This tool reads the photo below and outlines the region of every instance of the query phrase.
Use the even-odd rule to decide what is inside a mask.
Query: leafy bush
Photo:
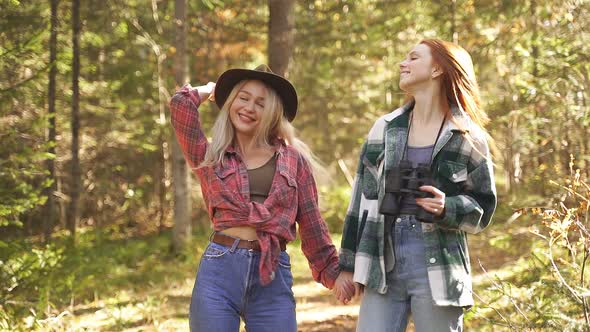
[[[54,237],[54,245],[46,246],[14,242],[0,250],[0,331],[45,329],[46,325],[62,321],[58,317],[76,314],[79,306],[115,296],[121,292],[133,291],[142,292],[156,284],[187,278],[186,271],[194,271],[198,254],[203,251],[199,246],[207,241],[207,235],[198,235],[194,247],[182,257],[173,255],[171,251],[171,232],[165,232],[160,235],[129,239],[110,234],[108,230],[103,231],[80,233],[75,247],[68,245],[69,241],[67,237]]]
[[[39,317],[53,305],[49,296],[56,284],[55,271],[61,268],[64,260],[63,250],[50,245],[34,249],[30,244],[9,243],[3,247],[0,256],[0,328],[5,329],[13,328],[16,323],[11,317],[17,320],[28,316],[33,317],[26,322],[27,328],[32,328],[37,317]]]
[[[548,207],[523,208],[515,213],[520,214],[527,214],[534,222],[528,231],[538,238],[530,257],[515,262],[511,271],[501,277],[488,277],[489,287],[476,296],[485,304],[476,308],[468,317],[481,316],[489,323],[490,331],[497,331],[499,327],[514,331],[552,330],[557,331],[590,331],[590,308],[588,304],[588,296],[590,296],[588,259],[590,255],[590,185],[581,178],[581,169],[574,170],[572,161],[570,176],[561,183],[550,180],[550,184],[557,186],[560,192],[556,199],[549,202]]]
[[[323,186],[319,188],[320,195],[321,199],[320,206],[322,216],[328,225],[330,232],[335,233],[342,233],[343,225],[350,199],[351,191],[351,187],[347,185],[342,185],[338,186],[334,185],[335,186]]]

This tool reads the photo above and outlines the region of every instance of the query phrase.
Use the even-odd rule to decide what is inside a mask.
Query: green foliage
[[[81,2],[81,156],[83,183],[80,224],[83,233],[76,249],[66,247],[59,236],[56,245],[44,247],[23,240],[24,236],[39,234],[45,221],[41,208],[46,199],[44,191],[51,183],[43,161],[53,158],[57,169],[57,198],[61,220],[68,200],[70,178],[71,28],[71,3],[60,1],[58,12],[57,142],[55,156],[47,155],[46,126],[49,46],[49,3],[27,0],[0,0],[0,252],[2,280],[0,330],[13,315],[22,326],[33,326],[44,317],[63,313],[69,301],[80,302],[94,298],[93,289],[102,294],[129,286],[129,279],[140,284],[143,274],[158,279],[159,262],[167,259],[167,240],[126,240],[131,236],[165,229],[170,223],[172,197],[169,158],[170,131],[166,102],[175,89],[173,64],[175,31],[174,2],[143,0]],[[335,1],[303,0],[295,4],[295,54],[288,73],[300,96],[299,114],[294,124],[299,133],[335,175],[337,166],[355,170],[360,146],[374,120],[403,103],[405,95],[398,87],[398,65],[411,47],[422,38],[437,37],[456,41],[472,54],[483,97],[483,105],[492,119],[488,127],[497,146],[494,162],[502,179],[501,194],[511,192],[521,200],[534,194],[538,205],[554,205],[565,195],[559,187],[547,185],[546,178],[558,179],[569,175],[570,153],[580,162],[580,177],[590,175],[590,118],[588,101],[590,62],[588,58],[590,7],[587,1],[454,1],[450,4],[424,1],[339,0]],[[213,81],[228,67],[252,67],[266,60],[268,14],[267,1],[203,0],[188,2],[189,73],[192,85]],[[513,262],[515,273],[492,286],[498,293],[489,296],[509,312],[506,317],[522,328],[578,327],[580,317],[576,297],[552,275],[544,241],[536,243],[534,258]],[[350,193],[345,177],[335,176],[331,185],[319,187],[322,213],[332,231],[340,232]],[[509,256],[524,243],[512,233],[484,242]],[[109,312],[115,322],[112,331],[128,326],[123,305]],[[207,133],[216,116],[216,107],[202,107],[202,121]],[[504,195],[495,220],[506,220],[512,212]],[[569,262],[571,269],[563,272],[565,280],[578,278],[580,263]],[[563,259],[581,256],[561,247],[553,253]],[[512,308],[511,296],[527,311],[527,320]],[[160,303],[146,300],[147,314]],[[193,195],[197,204],[203,205],[195,183]],[[54,230],[58,232],[65,227],[62,219]],[[206,212],[195,208],[195,219]],[[554,310],[564,307],[567,317]],[[561,210],[560,221],[570,218]],[[139,252],[153,253],[144,258]]]
[[[39,75],[44,73],[45,64],[41,60],[44,52],[43,43],[46,33],[44,23],[39,14],[43,7],[25,2],[11,1],[3,4],[0,16],[0,140],[0,201],[0,228],[11,225],[22,226],[21,216],[43,204],[45,199],[42,194],[43,189],[51,184],[47,179],[43,165],[44,160],[56,157],[47,154],[47,144],[44,140],[43,132],[46,119],[37,107],[42,100],[38,95],[44,95],[43,87],[35,83]],[[28,19],[27,25],[23,26],[18,19]]]
[[[484,99],[484,106],[493,119],[489,127],[499,148],[495,161],[506,177],[506,189],[514,192],[540,186],[542,194],[550,194],[551,188],[543,185],[541,179],[548,174],[565,174],[570,152],[586,163],[590,149],[586,140],[589,128],[587,101],[589,63],[584,21],[589,17],[588,5],[583,2],[557,2],[455,1],[451,7],[422,1],[308,1],[297,2],[295,9],[296,34],[295,53],[288,73],[300,95],[300,112],[294,125],[316,153],[333,169],[339,159],[353,169],[364,137],[375,119],[403,103],[404,93],[398,87],[398,65],[410,48],[422,38],[437,37],[456,40],[472,54]],[[113,223],[145,224],[146,228],[162,227],[169,219],[171,203],[169,171],[166,167],[170,129],[167,121],[166,102],[174,88],[173,70],[174,2],[129,1],[110,1],[82,3],[83,24],[81,39],[82,62],[81,89],[83,195],[81,212],[83,225],[107,225]],[[46,106],[49,6],[28,1],[6,1],[0,17],[0,83],[2,110],[0,117],[1,138],[0,155],[3,161],[11,157],[9,164],[2,164],[0,184],[7,188],[20,188],[18,193],[3,192],[0,201],[19,200],[1,208],[1,215],[9,215],[12,224],[32,216],[32,225],[42,225],[37,207],[43,202],[40,188],[46,184],[39,154],[46,150],[43,114]],[[194,84],[212,81],[227,67],[250,66],[265,61],[267,6],[265,1],[210,0],[189,2],[189,24],[190,80]],[[71,48],[69,3],[61,2],[59,7],[57,124],[58,136],[56,165],[60,183],[59,203],[64,204],[69,190],[69,116]],[[216,113],[205,109],[202,118],[205,128],[210,128]],[[25,168],[30,168],[29,176],[13,176]],[[336,178],[335,186],[345,184],[344,179]]]
[[[46,197],[42,195],[42,190],[50,185],[51,181],[45,178],[43,167],[44,160],[55,157],[44,152],[47,145],[42,141],[37,140],[23,133],[33,133],[41,128],[41,121],[31,121],[14,116],[10,127],[1,134],[3,144],[0,147],[0,227],[12,225],[21,226],[20,215],[36,208],[45,202]],[[40,120],[45,119],[41,116]]]
[[[133,239],[126,239],[109,233],[88,232],[80,235],[76,247],[69,247],[67,238],[56,238],[54,244],[49,246],[41,246],[28,242],[12,243],[0,253],[0,313],[0,329],[7,326],[26,329],[41,328],[50,321],[45,318],[58,316],[69,304],[85,304],[114,296],[123,290],[141,292],[151,288],[155,284],[186,278],[186,273],[192,273],[198,256],[202,251],[207,240],[206,236],[198,236],[194,242],[196,246],[180,258],[171,255],[171,234]],[[150,300],[141,305],[144,311],[150,312]]]
[[[531,213],[530,218],[535,221],[530,227],[530,232],[538,237],[530,257],[521,259],[510,267],[510,273],[501,277],[487,275],[486,283],[488,287],[478,295],[484,304],[476,307],[471,317],[486,317],[490,331],[496,331],[499,326],[516,331],[550,330],[555,331],[581,331],[590,329],[590,310],[587,299],[590,292],[588,262],[590,255],[590,185],[580,176],[581,170],[572,170],[571,176],[559,183],[551,181],[560,189],[561,198],[547,207],[522,209],[516,213]],[[497,243],[506,244],[504,235]]]
[[[351,187],[347,185],[343,186],[322,186],[319,191],[320,199],[320,207],[321,213],[329,228],[330,232],[335,233],[342,232],[343,224],[348,207],[348,202],[350,201]]]
[[[34,318],[42,314],[47,307],[52,304],[47,294],[52,291],[57,281],[55,277],[55,271],[63,267],[63,250],[53,246],[42,246],[37,248],[26,242],[19,243],[13,242],[2,247],[0,254],[0,313],[0,328],[6,329],[18,325],[17,318],[29,316]],[[34,323],[34,319],[28,322]],[[29,328],[34,327],[30,324]]]

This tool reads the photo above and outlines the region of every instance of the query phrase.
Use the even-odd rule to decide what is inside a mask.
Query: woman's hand
[[[351,272],[341,271],[336,280],[333,288],[333,292],[335,296],[338,300],[344,304],[347,304],[355,294],[356,287],[353,281],[353,273]]]
[[[422,191],[430,193],[435,196],[431,198],[416,198],[416,204],[421,207],[426,211],[438,217],[444,214],[445,200],[446,194],[434,186],[421,186],[419,189]]]
[[[213,101],[214,99],[214,92],[216,84],[217,83],[211,82],[210,82],[205,85],[194,87],[193,89],[197,90],[199,94],[200,99],[203,100],[207,99]]]

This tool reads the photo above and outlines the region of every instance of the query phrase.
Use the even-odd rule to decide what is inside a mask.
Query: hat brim
[[[296,91],[294,87],[289,81],[282,77],[273,73],[255,70],[241,69],[229,69],[220,75],[216,83],[214,96],[216,104],[221,108],[224,104],[235,85],[244,80],[257,80],[261,81],[271,88],[275,90],[280,97],[283,103],[284,115],[289,122],[293,121],[297,112],[298,101]]]

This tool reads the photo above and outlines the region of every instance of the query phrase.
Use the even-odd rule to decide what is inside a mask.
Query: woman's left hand
[[[422,191],[430,193],[434,195],[434,197],[428,198],[416,198],[416,204],[421,207],[426,211],[436,216],[440,216],[444,214],[445,200],[446,194],[434,186],[428,186],[426,185],[419,188]]]

